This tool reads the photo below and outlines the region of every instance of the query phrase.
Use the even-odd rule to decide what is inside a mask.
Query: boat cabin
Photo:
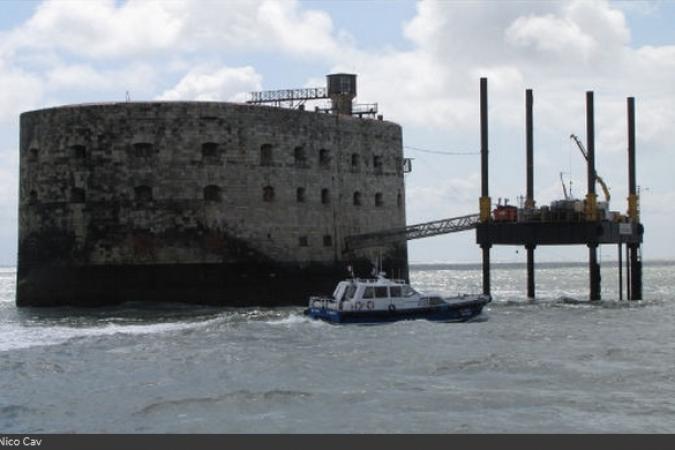
[[[351,279],[339,282],[330,300],[340,310],[385,310],[395,308],[410,308],[424,306],[430,306],[444,303],[442,298],[434,296],[424,296],[409,285],[404,280],[394,279],[388,279],[381,276],[374,279]]]

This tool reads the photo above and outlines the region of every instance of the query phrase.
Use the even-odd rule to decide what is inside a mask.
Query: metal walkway
[[[385,244],[398,241],[424,238],[432,236],[468,230],[476,227],[479,222],[479,214],[472,214],[463,216],[445,219],[376,232],[347,236],[345,239],[345,251],[350,251],[355,249],[379,246]]]

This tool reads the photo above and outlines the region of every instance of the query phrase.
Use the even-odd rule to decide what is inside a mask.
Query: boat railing
[[[310,301],[309,303],[311,307],[320,308],[328,308],[330,303],[332,307],[336,303],[334,297],[322,296],[310,296]]]
[[[376,283],[383,281],[381,280],[389,281],[396,284],[407,285],[407,284],[406,280],[402,279],[380,278],[354,278],[353,280],[360,283],[367,284],[378,284]]]

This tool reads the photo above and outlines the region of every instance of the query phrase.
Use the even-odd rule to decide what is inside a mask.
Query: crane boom
[[[601,187],[603,191],[606,201],[609,203],[611,197],[608,186],[602,178],[596,171],[595,176],[597,182]],[[582,143],[579,139],[575,134],[571,134],[570,139],[574,140],[585,159],[588,161],[587,153]]]
[[[564,173],[560,172],[560,179],[562,186],[564,195],[564,199],[566,200],[570,199],[570,195],[568,195],[567,189],[563,178],[563,174]]]

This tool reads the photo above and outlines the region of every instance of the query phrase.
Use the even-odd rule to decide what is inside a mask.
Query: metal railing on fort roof
[[[294,89],[274,90],[251,92],[251,98],[247,103],[251,104],[274,103],[300,101],[320,99],[328,99],[328,93],[327,88],[323,87],[318,88],[308,88]]]

